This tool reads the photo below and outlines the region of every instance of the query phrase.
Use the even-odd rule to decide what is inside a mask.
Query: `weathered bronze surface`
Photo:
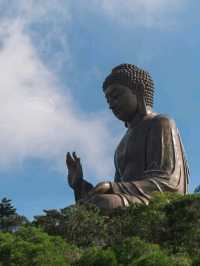
[[[127,131],[117,147],[114,158],[116,171],[113,182],[100,182],[95,188],[83,178],[82,167],[79,158],[74,154],[67,153],[66,162],[68,170],[68,178],[69,184],[74,190],[76,201],[93,203],[99,207],[108,210],[122,206],[127,206],[131,203],[137,202],[147,204],[151,197],[152,193],[157,191],[164,192],[177,192],[183,194],[187,194],[189,172],[180,135],[174,121],[167,116],[154,113],[152,109],[153,103],[154,84],[148,72],[144,71],[133,65],[127,64],[123,64],[114,68],[102,85],[106,99],[111,110],[118,119],[124,121]]]

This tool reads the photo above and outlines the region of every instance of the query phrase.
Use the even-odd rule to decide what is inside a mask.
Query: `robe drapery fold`
[[[116,171],[114,183],[111,181],[112,193],[120,196],[123,200],[124,205],[127,205],[132,202],[139,202],[147,204],[151,197],[152,193],[157,191],[164,192],[177,192],[185,195],[187,192],[189,173],[187,162],[185,157],[184,150],[179,133],[174,121],[166,116],[162,115],[152,115],[144,117],[134,126],[130,127],[117,148],[115,155],[115,163]]]

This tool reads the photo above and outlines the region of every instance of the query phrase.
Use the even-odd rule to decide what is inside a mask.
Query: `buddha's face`
[[[138,104],[137,100],[137,96],[126,86],[118,84],[112,84],[104,91],[105,95],[106,98],[110,108],[116,117],[121,120],[125,122],[130,122],[133,118],[137,111]]]

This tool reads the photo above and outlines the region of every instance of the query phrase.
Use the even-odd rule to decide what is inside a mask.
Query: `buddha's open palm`
[[[71,188],[75,189],[78,185],[83,179],[83,175],[82,166],[80,162],[80,158],[78,157],[77,156],[75,152],[72,153],[72,155],[68,152],[66,156],[66,163],[68,170],[68,181]]]

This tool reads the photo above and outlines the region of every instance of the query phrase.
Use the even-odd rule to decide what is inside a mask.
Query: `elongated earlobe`
[[[148,111],[145,101],[144,92],[145,87],[143,82],[140,82],[137,86],[137,92],[138,108],[138,112],[144,115],[145,115],[149,112]]]

